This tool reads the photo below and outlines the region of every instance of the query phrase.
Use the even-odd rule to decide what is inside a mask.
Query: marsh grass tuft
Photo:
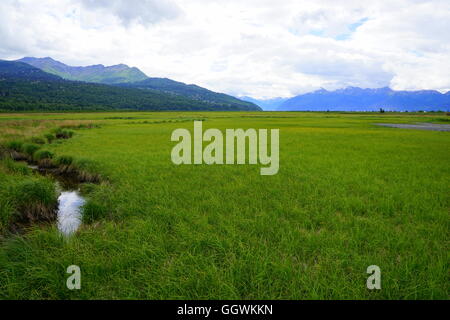
[[[74,167],[78,177],[79,181],[83,183],[98,183],[102,181],[102,179],[100,175],[96,173],[98,169],[96,163],[88,159],[80,158],[81,159],[76,159],[72,164]]]
[[[27,165],[26,163],[18,162],[14,161],[11,157],[7,157],[2,160],[1,161],[1,165],[8,170],[8,172],[15,174],[26,175],[30,175],[32,171]]]
[[[38,151],[41,147],[38,145],[30,143],[26,143],[24,144],[23,144],[21,149],[23,153],[25,153],[31,159],[36,151]]]
[[[54,156],[55,155],[51,152],[47,150],[38,150],[33,154],[33,158],[36,162],[37,161],[45,159],[52,159]]]
[[[54,133],[56,138],[59,139],[69,139],[73,137],[75,131],[69,130],[64,129],[60,127],[55,129],[54,128],[53,133]]]
[[[54,155],[53,153],[47,150],[37,150],[33,155],[33,161],[37,163],[40,169],[41,168],[48,169],[53,168],[56,166],[55,165],[52,159],[53,159]]]
[[[56,138],[56,136],[55,135],[51,133],[48,133],[44,135],[44,136],[49,144],[51,144]]]
[[[54,184],[50,179],[39,177],[31,177],[13,184],[9,186],[9,197],[11,205],[14,207],[14,211],[10,218],[9,224],[15,232],[25,226],[30,226],[36,223],[45,222],[50,222],[55,221],[56,217],[57,199],[57,195]]]
[[[99,203],[93,200],[89,200],[83,207],[83,222],[87,224],[89,224],[100,220],[104,218],[106,218],[107,214],[108,211],[106,207]]]
[[[59,156],[55,159],[55,163],[62,166],[70,166],[72,164],[74,160],[72,156],[62,155],[60,156]]]
[[[6,143],[6,147],[11,150],[18,152],[21,152],[22,150],[23,142],[14,140],[16,141],[11,141]]]

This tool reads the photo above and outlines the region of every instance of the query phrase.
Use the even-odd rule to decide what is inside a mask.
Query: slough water
[[[58,230],[65,236],[69,236],[75,233],[82,223],[82,208],[86,202],[85,198],[81,195],[80,191],[79,184],[73,180],[60,175],[52,174],[50,170],[46,170],[34,165],[29,165],[28,167],[43,175],[50,176],[56,181],[56,188],[60,194],[58,198],[57,223]]]

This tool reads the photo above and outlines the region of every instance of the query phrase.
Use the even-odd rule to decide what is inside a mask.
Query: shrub
[[[33,155],[36,151],[40,149],[40,146],[31,143],[27,143],[22,145],[22,151],[26,154],[30,156],[34,156]]]

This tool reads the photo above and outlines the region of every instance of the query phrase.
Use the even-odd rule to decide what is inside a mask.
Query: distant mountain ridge
[[[443,94],[437,91],[432,90],[410,91],[396,91],[387,87],[375,89],[364,89],[356,87],[346,87],[348,88],[331,91],[321,89],[313,92],[300,95],[289,99],[280,105],[278,111],[373,111],[377,111],[381,108],[387,111],[450,111],[450,92]]]
[[[30,81],[58,81],[63,79],[58,76],[44,72],[41,70],[30,65],[24,63],[12,61],[6,61],[0,60],[0,81],[5,81],[13,79],[26,79]]]
[[[91,82],[109,84],[132,82],[141,81],[148,77],[136,67],[131,68],[124,64],[115,65],[106,67],[101,64],[83,67],[75,67],[64,64],[49,57],[45,58],[40,58],[26,57],[16,61],[26,63],[47,72],[61,77],[68,80]]]
[[[165,78],[149,78],[142,81],[131,83],[117,84],[123,87],[158,90],[165,93],[184,96],[195,100],[210,103],[219,103],[225,106],[239,105],[243,107],[248,107],[256,105],[248,101],[244,101],[229,95],[221,93],[217,93],[193,84],[187,84],[169,79]]]
[[[282,98],[262,99],[257,99],[247,96],[242,96],[238,98],[245,101],[251,102],[257,105],[266,111],[274,111],[278,109],[281,105],[283,103],[290,98]]]
[[[26,63],[0,60],[0,111],[67,111],[132,110],[165,111],[173,110],[184,111],[194,110],[199,111],[260,111],[260,108],[253,104],[240,101],[242,103],[226,103],[199,101],[186,96],[163,92],[159,90],[134,88],[86,82],[66,80],[58,76],[47,73]]]
[[[191,84],[190,85],[165,78],[150,78],[137,68],[131,68],[123,64],[107,67],[100,65],[94,65],[86,67],[76,67],[70,66],[50,58],[39,58],[27,57],[16,61],[25,63],[40,69],[45,72],[59,76],[64,79],[69,80],[97,83],[115,85],[128,88],[133,88],[151,90],[156,90],[166,94],[182,96],[188,99],[195,100],[203,104],[223,107],[228,108],[237,108],[259,110],[254,103],[241,100],[232,96],[221,93],[217,93],[207,89]]]

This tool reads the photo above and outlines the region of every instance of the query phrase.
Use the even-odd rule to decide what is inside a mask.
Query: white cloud
[[[390,86],[396,89],[435,89],[444,91],[450,89],[450,0],[401,0],[364,2],[353,0],[285,0],[277,2],[266,0],[227,1],[211,0],[175,0],[171,1],[143,0],[65,0],[51,1],[1,0],[0,8],[0,58],[13,59],[25,56],[51,56],[66,63],[76,65],[125,63],[140,68],[150,76],[167,77],[231,94],[261,97],[289,96],[323,87],[333,89],[349,86],[373,87]]]
[[[84,14],[91,16],[92,12],[94,16],[103,15],[101,16],[112,15],[116,17],[126,26],[128,26],[133,23],[139,24],[148,25],[167,19],[172,19],[178,16],[180,12],[179,8],[171,1],[145,0],[81,0],[82,7],[85,8]],[[76,3],[78,1],[72,1]]]

